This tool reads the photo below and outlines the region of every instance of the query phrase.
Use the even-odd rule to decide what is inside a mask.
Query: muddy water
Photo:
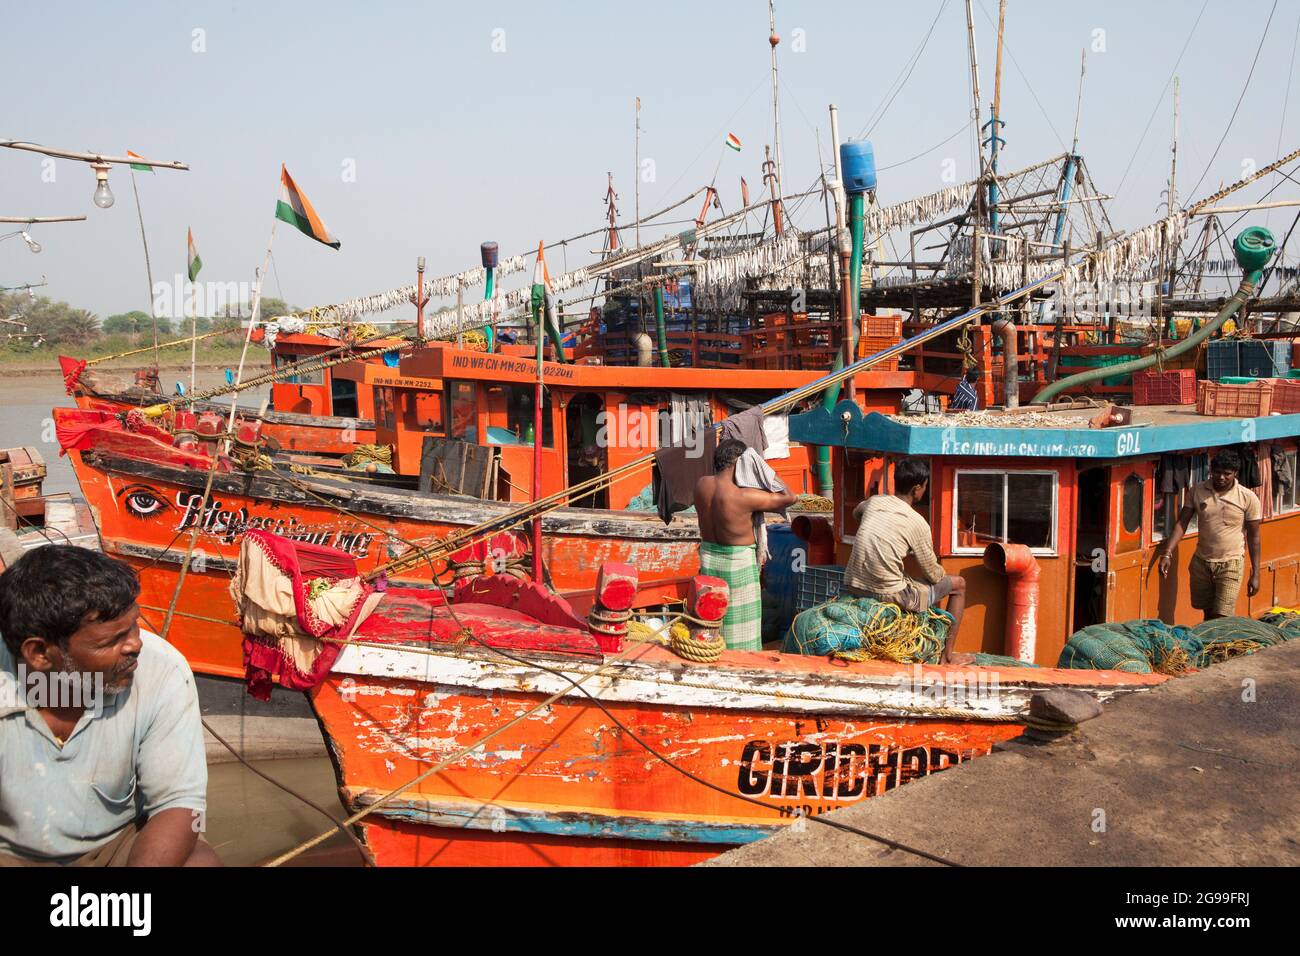
[[[331,827],[328,819],[236,762],[209,765],[208,810],[205,837],[227,866],[254,866],[289,850]],[[328,757],[253,761],[258,769],[310,799],[338,819],[345,817],[338,796],[333,768]],[[329,840],[297,858],[297,865],[328,866],[361,866],[360,856],[352,843],[337,831]]]

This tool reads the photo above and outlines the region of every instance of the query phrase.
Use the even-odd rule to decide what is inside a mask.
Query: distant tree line
[[[143,342],[152,341],[155,320],[145,311],[135,310],[111,315],[101,320],[93,312],[42,296],[32,297],[25,293],[0,293],[0,348],[26,350],[48,346],[89,346],[108,336]],[[191,320],[157,318],[158,337],[180,338],[190,334]],[[298,311],[296,307],[277,298],[267,297],[262,300],[261,315],[271,316]],[[236,316],[195,319],[196,330],[201,333],[226,324],[235,325],[240,318]]]

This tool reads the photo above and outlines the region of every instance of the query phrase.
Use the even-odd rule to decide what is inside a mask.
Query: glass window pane
[[[1121,517],[1124,530],[1130,534],[1140,533],[1143,508],[1143,482],[1137,474],[1131,474],[1126,477],[1123,485],[1122,510]]]
[[[1051,474],[1034,474],[1012,473],[1006,476],[1008,484],[1007,500],[1011,503],[1007,523],[1007,541],[1036,548],[1052,548],[1053,524],[1055,519],[1054,480]]]
[[[982,548],[992,541],[1001,541],[1005,521],[1004,504],[1004,475],[963,472],[959,474],[955,509],[957,524],[957,547],[962,548]]]
[[[451,429],[449,437],[459,438],[472,443],[478,443],[477,410],[473,384],[465,382],[452,382],[450,388]]]

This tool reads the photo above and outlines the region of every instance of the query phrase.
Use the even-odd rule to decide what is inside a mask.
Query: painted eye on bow
[[[124,504],[129,515],[140,519],[146,519],[172,507],[153,489],[144,485],[132,485],[123,489],[118,496]]]

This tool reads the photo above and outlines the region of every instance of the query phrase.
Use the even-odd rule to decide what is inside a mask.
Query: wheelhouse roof
[[[1133,421],[1127,425],[1093,429],[1088,423],[1097,408],[1022,409],[1017,413],[986,412],[917,416],[916,423],[907,422],[907,416],[886,416],[875,412],[864,414],[857,404],[842,400],[831,412],[821,408],[790,417],[790,439],[800,442],[903,455],[964,457],[1092,458],[1105,459],[1178,452],[1300,435],[1300,414],[1237,418],[1198,416],[1194,406],[1140,406],[1133,409]]]

